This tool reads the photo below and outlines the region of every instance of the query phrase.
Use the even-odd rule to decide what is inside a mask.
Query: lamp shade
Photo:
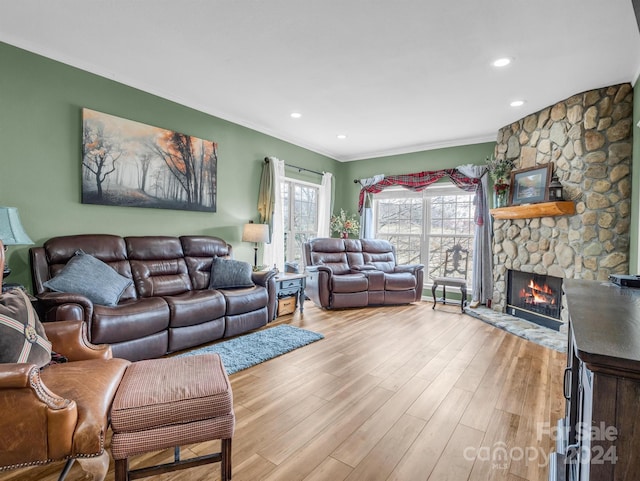
[[[32,245],[34,243],[29,237],[21,224],[17,208],[13,207],[0,207],[0,239],[4,245]]]
[[[266,243],[270,242],[269,229],[269,224],[263,224],[249,223],[244,225],[242,236],[242,241],[247,242],[256,242],[254,243],[266,242]]]

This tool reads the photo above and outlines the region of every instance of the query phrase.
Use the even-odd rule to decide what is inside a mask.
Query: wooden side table
[[[306,284],[306,274],[292,273],[280,273],[275,276],[276,284],[276,294],[278,299],[285,297],[294,296],[297,300],[300,312],[302,315],[305,296],[304,292]]]

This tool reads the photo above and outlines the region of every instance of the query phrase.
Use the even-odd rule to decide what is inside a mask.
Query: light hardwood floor
[[[325,339],[231,376],[237,425],[233,443],[233,481],[340,481],[344,480],[453,481],[475,480],[542,481],[547,479],[547,458],[556,443],[548,431],[564,411],[561,382],[566,355],[519,338],[459,312],[455,306],[439,306],[433,311],[428,301],[406,306],[332,311],[320,310],[307,300],[303,317],[297,311],[276,321],[324,333]],[[0,473],[0,481],[55,481],[62,465],[58,464]],[[219,464],[180,471],[152,478],[161,481],[219,480]],[[134,458],[131,467],[172,460],[172,450]],[[218,442],[196,444],[183,449],[183,457],[218,450]],[[66,479],[72,481],[84,478],[77,462]],[[106,480],[114,480],[113,462]]]

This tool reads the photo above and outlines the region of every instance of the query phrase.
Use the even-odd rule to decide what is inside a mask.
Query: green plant
[[[486,162],[489,174],[495,184],[510,184],[510,173],[514,166],[513,161],[502,158],[497,158],[492,155],[491,157],[487,157]]]
[[[340,234],[344,232],[354,235],[359,234],[359,229],[360,229],[358,217],[354,214],[355,215],[349,216],[342,208],[339,215],[333,215],[330,220],[330,227],[332,232],[336,232]]]

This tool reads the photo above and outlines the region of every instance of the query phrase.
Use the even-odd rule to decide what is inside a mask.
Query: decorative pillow
[[[1,294],[0,299],[0,363],[30,363],[35,364],[42,368],[51,362],[51,344],[47,338],[45,331],[29,299],[22,289],[17,288]]]
[[[246,262],[228,259],[223,259],[218,257],[214,257],[211,270],[210,284],[209,287],[213,289],[220,288],[247,287],[252,287],[255,285],[252,280],[252,268],[250,264]]]
[[[121,275],[110,266],[95,257],[78,250],[75,255],[55,277],[43,283],[45,287],[58,292],[77,293],[85,296],[95,304],[110,306],[115,306],[126,289],[132,284],[132,280]]]

